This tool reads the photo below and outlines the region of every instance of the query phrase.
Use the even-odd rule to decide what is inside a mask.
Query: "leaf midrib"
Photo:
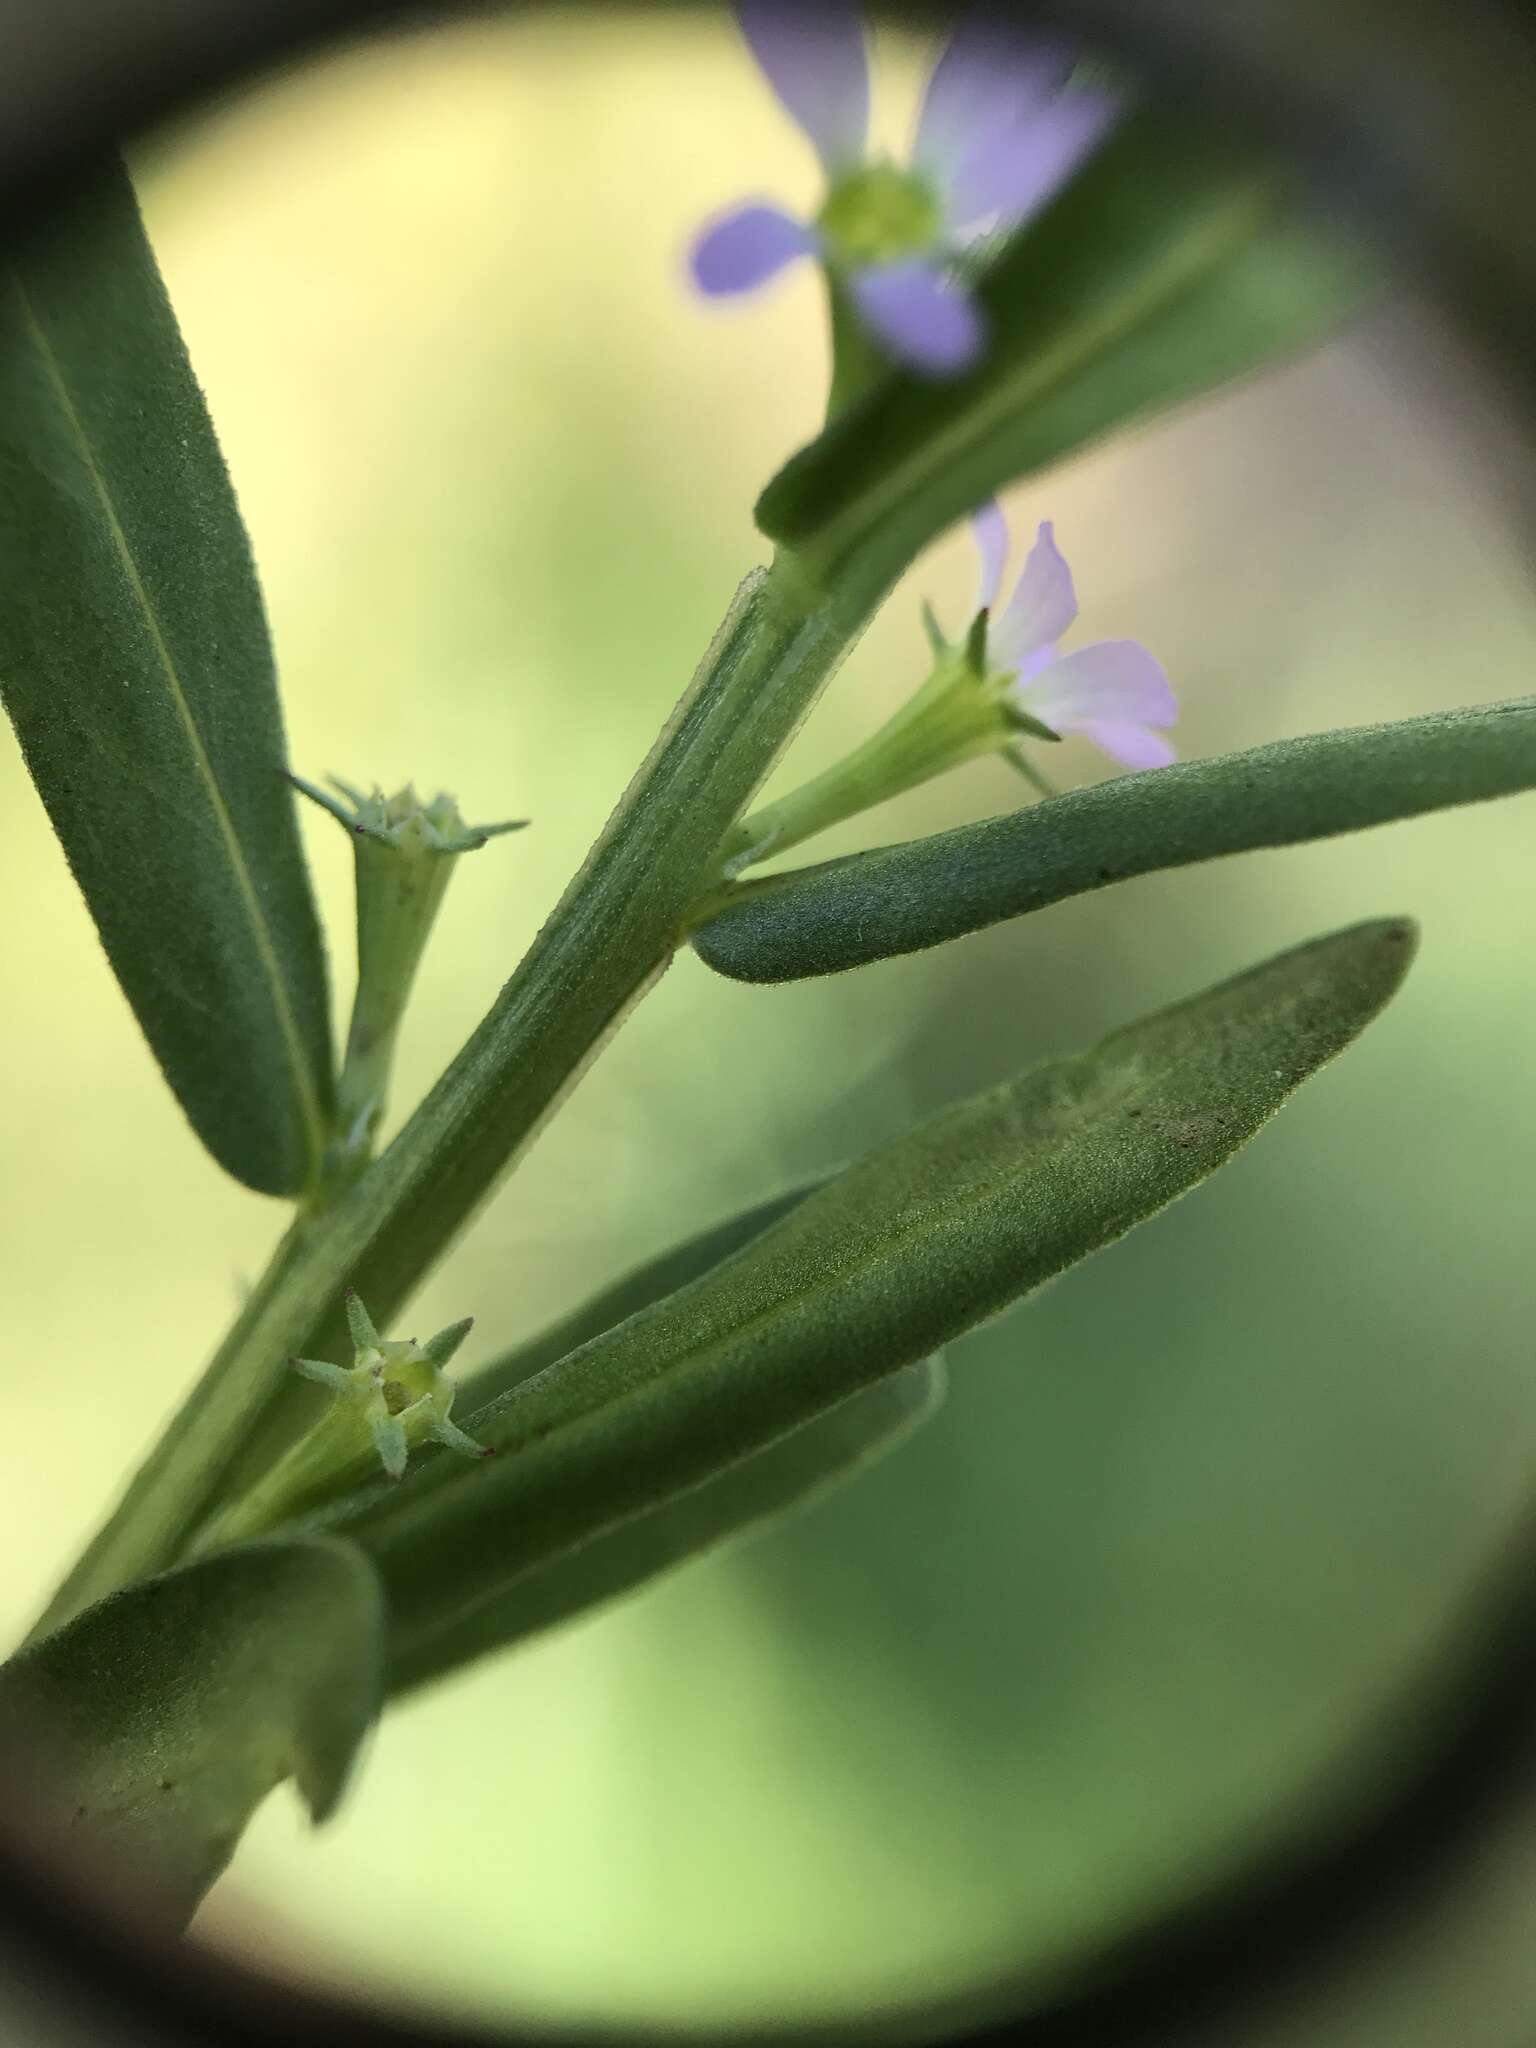
[[[161,667],[196,770],[225,847],[258,956],[265,975],[284,1051],[293,1075],[313,1168],[324,1146],[325,1127],[303,1043],[273,939],[230,814],[146,584],[140,572],[105,475],[99,465],[56,352],[19,273],[11,269],[12,284],[43,369],[102,510],[108,532],[155,656]]]
[[[1119,1085],[1096,1091],[1093,1108],[1046,1139],[1030,1142],[1027,1162],[1017,1157],[983,1172],[966,1185],[902,1208],[891,1224],[875,1232],[853,1259],[808,1275],[804,1286],[792,1288],[700,1341],[684,1342],[653,1375],[612,1395],[601,1395],[588,1407],[570,1414],[539,1438],[540,1442],[622,1406],[632,1396],[650,1394],[723,1346],[737,1344],[756,1329],[787,1314],[798,1314],[821,1298],[846,1289],[851,1276],[861,1283],[878,1265],[887,1264],[938,1225],[968,1215],[1008,1190],[1024,1174],[1035,1174],[1128,1102],[1156,1088],[1175,1068],[1167,1059],[1150,1069],[1142,1057]],[[1084,1056],[1070,1055],[1035,1068],[1030,1078],[1037,1082],[1072,1072]],[[502,1412],[510,1415],[519,1397],[544,1373],[558,1370],[573,1354],[495,1399],[507,1403]],[[785,1222],[799,1218],[799,1206]],[[761,1240],[742,1251],[760,1249]]]
[[[493,1437],[498,1451],[515,1455],[535,1441],[544,1449],[573,1435],[609,1425],[636,1401],[645,1401],[694,1373],[721,1347],[738,1345],[753,1330],[848,1285],[851,1265],[860,1281],[938,1223],[972,1213],[1017,1181],[1021,1172],[1037,1172],[1127,1102],[1158,1088],[1177,1063],[1139,1053],[1125,1068],[1122,1079],[1095,1091],[1093,1107],[1044,1140],[1030,1143],[1028,1165],[1004,1161],[965,1186],[898,1212],[889,1226],[876,1232],[851,1262],[807,1276],[807,1284],[748,1311],[726,1329],[683,1344],[638,1382],[599,1390],[589,1404],[561,1416],[531,1440],[505,1442]],[[359,1504],[357,1496],[335,1503],[344,1521],[353,1505],[361,1505],[364,1531],[372,1510],[383,1506],[391,1542],[409,1542],[413,1523],[431,1521],[440,1491],[473,1475],[444,1471],[444,1478],[407,1502],[379,1488]],[[475,1434],[486,1434],[493,1410],[510,1419],[536,1382],[567,1364],[573,1352],[465,1419]],[[1043,1062],[1027,1078],[1037,1084],[1078,1071],[1091,1055],[1077,1054]],[[1257,1133],[1257,1125],[1232,1144],[1226,1157]],[[1023,1076],[996,1092],[1006,1095],[1024,1084]],[[1044,1275],[1018,1298],[1025,1298],[1050,1276]],[[534,1556],[519,1569],[533,1569],[542,1561]],[[802,1204],[785,1221],[801,1218]],[[761,1239],[742,1251],[759,1249]],[[843,1399],[859,1390],[844,1389]]]
[[[1071,1146],[1110,1121],[1130,1103],[1156,1096],[1168,1081],[1189,1069],[1176,1054],[1153,1054],[1132,1044],[1119,1079],[1095,1082],[1092,1099],[1050,1136],[1027,1142],[1027,1158],[1016,1155],[961,1187],[899,1211],[890,1225],[874,1234],[854,1260],[810,1276],[805,1287],[791,1289],[706,1338],[682,1345],[655,1373],[560,1419],[539,1441],[547,1440],[623,1406],[632,1397],[648,1395],[725,1345],[733,1345],[760,1326],[847,1285],[851,1270],[860,1281],[877,1265],[891,1261],[938,1222],[971,1213],[1017,1183],[1021,1175],[1039,1173]],[[1376,1011],[1369,1005],[1329,1052],[1314,1046],[1301,1073],[1249,1128],[1236,1124],[1224,1129],[1224,1161],[1243,1148],[1305,1080],[1352,1041]],[[996,1092],[1012,1096],[1028,1082],[1038,1087],[1094,1066],[1115,1042],[1136,1029],[1110,1036],[1091,1052],[1050,1059]],[[468,1420],[478,1422],[502,1402],[501,1413],[510,1415],[521,1396],[547,1373],[558,1371],[574,1352],[494,1400]],[[1269,1024],[1292,1017],[1304,989],[1293,988],[1275,1000],[1264,1013]],[[803,1210],[817,1199],[814,1193],[759,1239],[742,1248],[741,1257],[760,1249],[764,1240],[780,1227],[804,1223]],[[1165,1198],[1162,1208],[1190,1191],[1217,1169],[1213,1166]],[[1195,1113],[1194,1101],[1183,1104],[1184,1114]]]

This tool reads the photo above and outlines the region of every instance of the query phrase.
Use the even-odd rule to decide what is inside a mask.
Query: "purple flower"
[[[1129,770],[1164,766],[1175,758],[1174,748],[1160,730],[1175,723],[1178,707],[1165,672],[1155,658],[1136,641],[1100,641],[1063,655],[1056,644],[1078,615],[1070,569],[1056,547],[1051,522],[1043,522],[1007,606],[996,610],[1010,538],[1000,508],[993,502],[973,516],[982,565],[976,609],[991,612],[987,636],[987,664],[1010,678],[1006,692],[1013,706],[1057,734],[1084,735]]]
[[[741,203],[707,225],[694,244],[690,263],[696,285],[712,298],[751,291],[803,256],[819,259],[890,355],[926,375],[954,374],[973,362],[984,340],[979,313],[955,271],[956,260],[980,234],[1016,226],[1041,207],[1103,137],[1114,115],[1114,102],[1102,91],[1068,84],[1075,56],[1063,46],[1025,39],[979,14],[962,23],[930,75],[907,168],[867,157],[870,80],[861,18],[850,0],[819,0],[815,7],[764,0],[736,0],[740,27],[772,89],[815,148],[827,178],[827,197],[813,221],[800,221],[769,201]]]

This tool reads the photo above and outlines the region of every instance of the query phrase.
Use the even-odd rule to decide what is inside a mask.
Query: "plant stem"
[[[830,595],[811,582],[791,555],[744,583],[694,679],[581,869],[478,1029],[388,1149],[324,1208],[295,1222],[209,1368],[39,1622],[39,1634],[127,1582],[174,1562],[214,1507],[240,1490],[289,1442],[310,1411],[285,1362],[295,1352],[328,1357],[342,1336],[342,1287],[355,1285],[383,1328],[500,1180],[630,1009],[662,973],[722,841],[883,596],[883,582]]]
[[[729,834],[706,905],[716,903],[720,885],[747,869],[969,761],[997,751],[1007,744],[1011,729],[1004,712],[973,676],[962,651],[947,650],[920,689],[871,737],[820,775],[752,813]]]
[[[845,283],[828,272],[826,279],[832,352],[832,371],[827,408],[829,421],[891,374],[891,363],[874,342],[867,327],[851,302]]]

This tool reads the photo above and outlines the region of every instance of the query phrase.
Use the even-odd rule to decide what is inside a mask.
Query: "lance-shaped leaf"
[[[1165,113],[1150,109],[1134,116],[1034,224],[1006,250],[976,291],[990,331],[986,350],[973,372],[945,381],[895,374],[843,412],[770,483],[756,507],[759,526],[825,583],[847,577],[856,558],[858,584],[880,587],[901,571],[929,540],[1004,486],[1157,409],[1189,398],[1331,331],[1353,305],[1359,290],[1358,265],[1298,222],[1281,178],[1198,137]]]
[[[737,981],[774,982],[832,973],[938,944],[1130,877],[1252,850],[1301,843],[1536,787],[1536,698],[1321,734],[1082,787],[1004,816],[739,886],[692,936],[695,949],[712,968]]]
[[[458,1627],[518,1579],[706,1482],[891,1373],[924,1358],[1150,1216],[1232,1156],[1307,1076],[1344,1047],[1393,995],[1407,967],[1415,933],[1407,922],[1383,920],[1320,939],[1117,1033],[1089,1053],[1052,1062],[960,1106],[872,1154],[816,1191],[724,1265],[603,1335],[469,1418],[474,1433],[500,1453],[479,1467],[439,1458],[408,1477],[389,1499],[360,1499],[337,1517],[382,1569],[394,1628],[405,1643]]]
[[[331,1063],[323,951],[284,769],[284,741],[270,645],[248,544],[213,432],[123,172],[112,171],[48,243],[32,246],[0,269],[0,694],[113,967],[172,1088],[209,1151],[237,1178],[267,1193],[297,1192],[318,1156],[329,1112]]]
[[[408,1690],[629,1591],[671,1568],[856,1477],[903,1442],[939,1410],[947,1384],[942,1355],[884,1377],[745,1460],[513,1580],[498,1592],[436,1629],[428,1616],[414,1632],[399,1628],[391,1635],[390,1690]]]
[[[379,1710],[383,1662],[383,1606],[377,1574],[358,1550],[332,1540],[260,1543],[209,1558],[114,1594],[0,1668],[0,1729],[9,1759],[28,1756],[36,1810],[104,1883],[129,1885],[145,1910],[184,1920],[227,1862],[250,1815],[271,1789],[291,1775],[317,1823],[335,1809],[360,1741]]]
[[[789,1189],[715,1223],[631,1269],[537,1333],[493,1359],[462,1383],[457,1398],[461,1413],[475,1411],[613,1327],[718,1266],[793,1209],[811,1190],[810,1184]]]

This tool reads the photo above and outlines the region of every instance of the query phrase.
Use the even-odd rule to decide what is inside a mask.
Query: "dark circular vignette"
[[[1296,156],[1325,215],[1362,222],[1415,271],[1482,357],[1508,402],[1511,438],[1529,455],[1536,419],[1536,239],[1529,234],[1529,195],[1536,185],[1536,0],[1021,0],[995,0],[998,13],[1074,28],[1127,57],[1200,117],[1264,132]],[[1373,1972],[1393,1943],[1415,1938],[1459,1892],[1496,1831],[1531,1832],[1536,1813],[1536,1502],[1466,1611],[1454,1700],[1441,1700],[1438,1743],[1388,1811],[1359,1819],[1350,1837],[1309,1861],[1278,1862],[1114,1951],[1025,2019],[971,2028],[960,2012],[880,2015],[882,2039],[1020,2041],[1044,2048],[1214,2048]],[[0,242],[46,228],[51,211],[118,139],[344,36],[514,9],[413,0],[4,0],[0,8]],[[460,2048],[536,2037],[399,2015],[310,1994],[133,1926],[26,1827],[25,1776],[14,1757],[0,1761],[0,1979],[40,2041],[90,2039],[111,2048],[227,2042],[238,2048],[298,2048],[356,2041],[384,2048]],[[953,0],[898,0],[877,10],[917,26],[939,26],[962,11]],[[774,2041],[848,2038],[847,2031],[778,2029]],[[639,2039],[564,2031],[546,2041]],[[977,1992],[995,2010],[996,1985]]]

